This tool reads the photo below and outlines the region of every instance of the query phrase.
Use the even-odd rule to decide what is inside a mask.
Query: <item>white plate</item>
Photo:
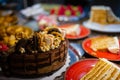
[[[103,32],[114,33],[120,33],[120,24],[115,24],[105,25],[101,25],[99,24],[86,21],[82,23],[84,24],[83,25],[88,28],[92,30]]]

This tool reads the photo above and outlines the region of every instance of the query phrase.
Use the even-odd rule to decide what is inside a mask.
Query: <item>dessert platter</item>
[[[82,43],[82,46],[83,48],[86,52],[88,54],[95,57],[100,58],[105,58],[109,60],[115,61],[119,61],[120,59],[120,48],[119,44],[120,46],[120,42],[118,38],[118,37],[104,36],[95,36],[97,37],[93,37],[85,39]]]
[[[111,79],[115,80],[119,80],[120,74],[120,67],[117,65],[111,62],[104,58],[97,59],[93,59],[94,58],[90,59],[84,59],[79,61],[75,63],[71,66],[70,66],[66,72],[65,76],[65,80],[87,80],[91,79],[98,80],[104,79],[107,80]]]
[[[77,24],[64,24],[59,26],[60,28],[65,30],[66,32],[66,38],[71,39],[81,39],[87,37],[91,32],[89,29],[81,25]]]
[[[120,20],[112,11],[110,7],[106,6],[92,6],[91,8],[90,17],[88,21],[83,22],[83,25],[86,26],[86,27],[91,29],[92,30],[103,32],[112,33],[110,32],[115,33],[116,33],[120,32],[120,26],[119,28],[120,24]]]

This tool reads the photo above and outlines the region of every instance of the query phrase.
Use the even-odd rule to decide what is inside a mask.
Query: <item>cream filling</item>
[[[114,45],[109,46],[108,49],[111,53],[118,53],[120,49],[119,50],[120,45],[119,47],[119,41],[117,37],[113,37],[114,41]]]

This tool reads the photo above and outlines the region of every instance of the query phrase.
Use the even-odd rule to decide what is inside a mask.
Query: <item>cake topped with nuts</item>
[[[34,33],[31,37],[27,38],[20,34],[22,37],[17,41],[15,46],[14,47],[14,51],[10,54],[4,55],[0,55],[0,65],[1,63],[2,70],[5,75],[21,77],[40,77],[46,76],[52,74],[59,69],[65,64],[68,51],[68,41],[65,37],[65,32],[57,27],[48,27],[42,31],[38,32],[34,32]],[[3,48],[4,46],[7,50],[6,46],[3,45]]]
[[[39,32],[35,32],[31,38],[25,38],[27,39],[23,38],[21,40],[20,39],[16,45],[16,49],[17,53],[29,53],[27,52],[33,53],[44,52],[48,51],[52,49],[58,48],[61,42],[65,39],[65,35],[64,31],[61,30],[61,29],[54,27],[48,27],[43,31]]]

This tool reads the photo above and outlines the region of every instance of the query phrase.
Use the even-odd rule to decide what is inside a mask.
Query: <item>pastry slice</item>
[[[118,66],[111,62],[106,59],[102,58],[100,58],[98,62],[96,64],[87,74],[83,76],[80,80],[119,80],[120,74],[120,68]]]
[[[69,35],[76,36],[80,34],[81,30],[80,29],[80,25],[78,24],[67,24],[65,27],[61,26],[61,28],[65,30],[67,35]]]
[[[93,22],[105,25],[106,24],[120,24],[120,19],[113,13],[112,9],[108,6],[98,5],[100,6],[92,6],[91,9],[90,13],[90,17],[89,21],[92,22]]]
[[[90,46],[92,50],[97,51],[108,51],[112,53],[118,53],[120,49],[119,45],[119,41],[117,37],[113,37],[103,36],[99,36],[101,37],[96,37],[91,39],[91,46]]]

